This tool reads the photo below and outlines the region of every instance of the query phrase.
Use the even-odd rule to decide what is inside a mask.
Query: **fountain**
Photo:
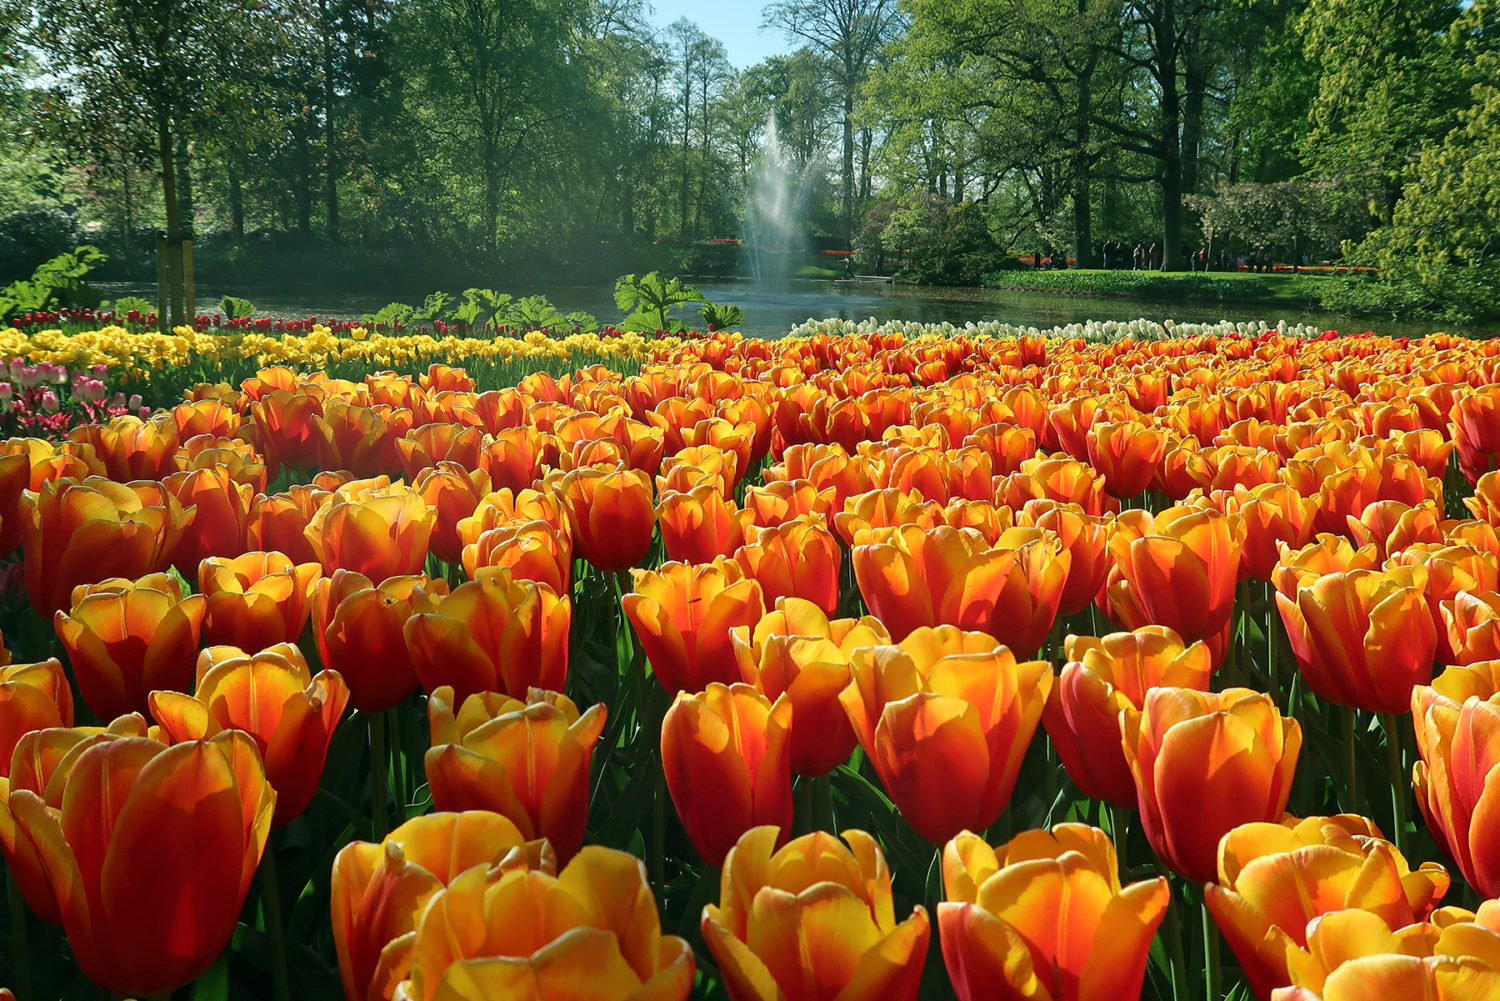
[[[784,286],[794,264],[806,249],[807,243],[803,222],[809,188],[807,164],[800,168],[783,150],[779,141],[776,111],[773,107],[767,123],[765,143],[746,195],[742,239],[742,254],[757,285],[769,287]]]

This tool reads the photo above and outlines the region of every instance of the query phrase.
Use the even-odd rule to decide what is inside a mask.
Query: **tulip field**
[[[1500,999],[1500,343],[1438,334],[1415,340],[1259,326],[1089,325],[1050,331],[825,322],[774,341],[731,335],[474,338],[322,327],[293,333],[1,330],[0,475],[0,834],[8,909],[0,915],[0,981],[14,998],[323,1001],[912,1001]]]

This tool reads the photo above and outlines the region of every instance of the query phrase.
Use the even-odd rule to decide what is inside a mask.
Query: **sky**
[[[665,27],[683,16],[693,21],[707,34],[724,43],[730,62],[737,68],[747,67],[771,55],[789,52],[793,48],[778,29],[760,30],[762,3],[754,0],[650,0],[654,11],[649,20],[657,27]]]

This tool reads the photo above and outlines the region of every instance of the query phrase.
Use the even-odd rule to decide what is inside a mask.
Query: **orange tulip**
[[[876,618],[830,620],[818,605],[800,598],[782,598],[754,627],[736,626],[729,631],[742,678],[773,700],[785,693],[791,702],[797,724],[791,731],[791,772],[807,776],[822,776],[847,760],[858,743],[838,696],[850,681],[850,662],[854,649],[890,643],[890,636]]]
[[[1012,653],[986,634],[946,627],[916,629],[897,646],[877,646],[854,651],[851,683],[839,696],[859,741],[896,806],[919,835],[938,845],[965,829],[985,829],[999,818],[1011,795],[1026,748],[1036,728],[1053,683],[1050,665],[1040,661],[1018,663]]]
[[[477,543],[484,533],[493,529],[531,521],[543,521],[564,533],[568,528],[567,514],[561,498],[549,487],[543,484],[540,489],[527,488],[516,491],[504,488],[493,491],[480,500],[473,515],[458,522],[458,536],[465,546]]]
[[[703,484],[684,492],[673,490],[663,492],[656,509],[656,516],[660,525],[664,547],[670,560],[691,564],[709,563],[718,557],[729,556],[744,544],[746,531],[754,515],[750,512],[739,509],[731,497],[726,497],[715,485]]]
[[[1125,707],[1140,709],[1150,688],[1179,687],[1207,691],[1212,675],[1211,653],[1201,641],[1188,645],[1173,631],[1164,626],[1146,626],[1132,632],[1115,633],[1099,638],[1068,635],[1064,643],[1066,663],[1046,705],[1042,722],[1070,778],[1087,796],[1133,810],[1136,805],[1136,788],[1121,745],[1119,717]]]
[[[616,468],[588,466],[571,470],[556,481],[557,491],[567,512],[572,538],[578,554],[598,569],[613,572],[633,567],[644,559],[651,546],[656,520],[650,475],[643,470],[622,466]]]
[[[331,886],[332,929],[346,1001],[390,1001],[410,961],[411,937],[426,902],[461,874],[475,867],[505,871],[520,867],[555,873],[556,864],[546,841],[527,841],[512,821],[496,813],[474,810],[461,813],[434,813],[414,818],[390,833],[380,844],[353,842],[342,849],[334,861]]]
[[[243,731],[253,738],[264,762],[266,777],[278,795],[272,826],[280,829],[302,814],[310,803],[321,778],[327,751],[348,699],[348,691],[338,672],[325,670],[313,677],[299,649],[287,642],[253,653],[229,646],[209,647],[198,658],[196,693],[191,696],[175,691],[153,691],[150,696],[151,712],[173,744],[201,740],[227,730]]]
[[[305,533],[308,524],[330,494],[328,490],[310,484],[294,486],[282,493],[254,498],[247,521],[247,544],[255,550],[283,553],[296,564],[320,561]]]
[[[771,527],[805,514],[815,515],[826,520],[832,517],[833,488],[818,490],[811,481],[804,479],[769,480],[762,486],[748,486],[745,495],[744,507],[753,513],[752,524],[762,527]]]
[[[173,460],[180,438],[174,419],[166,415],[145,419],[132,415],[123,415],[110,419],[108,423],[86,425],[74,429],[69,435],[70,440],[92,444],[111,479],[120,482],[138,479],[161,480],[175,470]]]
[[[1347,572],[1360,569],[1368,570],[1378,568],[1380,564],[1373,546],[1365,546],[1357,549],[1345,538],[1325,533],[1317,535],[1315,540],[1295,551],[1283,545],[1279,559],[1271,574],[1271,582],[1279,594],[1294,600],[1300,586],[1326,574]]]
[[[856,579],[868,606],[898,640],[923,627],[946,625],[987,632],[1023,656],[1039,650],[1054,620],[1072,559],[1052,533],[1023,527],[1005,532],[991,547],[977,531],[940,526],[929,531],[913,525],[891,530],[887,541],[855,546],[852,555]]]
[[[833,515],[834,526],[845,543],[852,546],[867,543],[875,534],[875,530],[917,525],[928,529],[944,522],[941,515],[943,505],[934,501],[925,500],[920,492],[913,493],[897,488],[884,488],[865,492],[847,498],[841,511]]]
[[[427,706],[433,742],[425,757],[426,772],[436,810],[491,810],[510,819],[527,840],[546,838],[562,863],[572,858],[582,846],[588,816],[591,757],[607,720],[606,706],[597,704],[581,715],[575,704],[563,694],[533,688],[524,701],[495,693],[473,694],[456,706],[451,687],[434,690]]]
[[[831,833],[813,832],[776,849],[783,832],[771,825],[747,831],[725,860],[718,903],[703,908],[701,933],[716,961],[731,1001],[785,1001],[834,997],[838,1001],[916,1001],[930,936],[929,916],[920,905],[899,925],[895,918],[889,869],[876,840],[861,830],[845,830],[842,841]]]
[[[467,870],[432,897],[418,919],[410,950],[410,971],[395,995],[403,1001],[492,1001],[499,998],[520,1001],[686,1001],[694,985],[695,961],[691,947],[683,939],[661,935],[657,907],[643,864],[629,853],[588,845],[557,876],[520,866],[490,878],[479,866]]]
[[[79,588],[79,597],[68,614],[59,610],[54,617],[55,630],[67,653],[84,702],[101,720],[148,710],[148,693],[156,689],[186,690],[192,683],[194,662],[207,603],[201,595],[182,597],[176,583],[164,575],[151,575],[134,582],[126,580],[107,581],[93,589]]]
[[[1219,848],[1219,882],[1205,886],[1205,902],[1237,958],[1256,997],[1269,1000],[1273,990],[1292,983],[1287,968],[1287,947],[1306,948],[1308,923],[1322,914],[1354,907],[1377,916],[1391,931],[1428,918],[1450,885],[1447,872],[1435,863],[1425,863],[1414,873],[1403,856],[1364,818],[1345,815],[1242,825],[1226,834]]]
[[[283,554],[274,552],[251,552],[232,558],[206,558],[198,569],[199,585],[206,599],[207,618],[204,631],[209,644],[234,646],[251,650],[263,649],[278,643],[297,643],[308,621],[311,595],[321,575],[321,567],[316,563],[295,564]]]
[[[226,467],[215,467],[173,473],[162,482],[184,508],[195,507],[196,513],[169,555],[172,561],[190,572],[204,559],[211,556],[234,556],[244,551],[249,512],[254,494],[253,486],[237,482]]]
[[[668,562],[655,571],[633,570],[634,590],[622,598],[622,608],[647,656],[654,674],[669,693],[700,691],[711,682],[732,683],[739,680],[728,632],[735,626],[753,627],[765,612],[762,589],[757,581],[746,578],[741,565],[721,558],[700,566]]]
[[[1282,543],[1297,551],[1312,542],[1317,501],[1302,495],[1289,485],[1281,483],[1268,483],[1249,488],[1237,485],[1230,492],[1212,494],[1216,506],[1227,513],[1237,513],[1241,518],[1246,533],[1241,555],[1240,578],[1268,581],[1279,558]]]
[[[60,662],[54,658],[42,662],[21,664],[9,664],[0,668],[0,780],[10,776],[12,753],[20,740],[26,733],[49,728],[72,727],[74,718],[73,699],[67,676]]]
[[[1373,998],[1420,998],[1435,1001],[1486,1001],[1500,994],[1500,906],[1487,900],[1476,913],[1447,907],[1434,914],[1432,922],[1416,923],[1391,931],[1378,916],[1360,909],[1346,909],[1317,917],[1310,925],[1306,950],[1288,948],[1287,959],[1294,986],[1273,993],[1273,1001],[1362,1001]]]
[[[761,586],[766,602],[774,604],[779,598],[803,598],[816,604],[828,615],[834,614],[838,604],[842,552],[837,540],[820,517],[808,515],[772,528],[750,529],[746,543],[734,553],[734,557]]]
[[[383,477],[346,483],[325,500],[303,532],[328,575],[339,569],[353,569],[374,580],[419,573],[424,565],[436,516],[431,507],[411,488]]]
[[[1069,564],[1058,606],[1058,615],[1072,615],[1089,607],[1105,584],[1110,567],[1108,541],[1113,532],[1113,516],[1088,516],[1079,505],[1067,505],[1044,499],[1028,501],[1024,511],[1024,523],[1053,533],[1069,556]]]
[[[1452,655],[1444,658],[1445,662],[1464,665],[1500,658],[1500,592],[1482,591],[1475,593],[1460,591],[1455,598],[1443,601],[1440,607],[1446,630],[1446,642]]]
[[[459,587],[437,601],[436,610],[412,615],[403,628],[407,648],[423,686],[430,694],[446,684],[454,689],[454,698],[461,700],[479,692],[498,692],[521,698],[532,687],[563,691],[568,674],[568,642],[572,602],[541,583],[513,579],[501,569]]]
[[[229,944],[268,836],[275,800],[250,736],[236,731],[171,747],[146,737],[144,721],[128,717],[107,734],[47,729],[27,736],[17,748],[17,758],[31,757],[31,744],[72,740],[71,748],[43,775],[13,776],[0,799],[0,842],[32,909],[43,916],[59,915],[75,961],[88,978],[111,993],[135,997],[170,992],[203,974]],[[46,872],[39,883],[20,874]]]
[[[1208,645],[1216,668],[1228,649],[1243,535],[1243,519],[1208,508],[1178,506],[1153,515],[1138,509],[1120,514],[1109,548],[1116,564],[1107,587],[1111,617],[1131,629],[1154,623],[1170,627],[1189,643],[1201,639]]]
[[[472,516],[481,499],[490,494],[491,482],[489,474],[483,470],[470,471],[457,463],[445,460],[432,467],[421,470],[414,480],[413,489],[433,512],[434,518],[430,546],[432,553],[442,562],[455,563],[461,559],[464,545],[458,534],[458,522]]]
[[[1062,823],[1050,829],[1023,832],[1001,847],[992,849],[980,836],[964,831],[946,844],[942,858],[946,902],[937,905],[943,957],[960,1001],[1045,998],[1108,1001],[1139,997],[1152,940],[1170,901],[1165,877],[1122,886],[1114,847],[1105,832],[1082,824]]]
[[[1423,596],[1427,573],[1419,567],[1407,566],[1384,571],[1357,570],[1341,574],[1328,574],[1299,584],[1294,598],[1278,593],[1277,603],[1304,680],[1317,696],[1332,703],[1382,713],[1404,713],[1410,706],[1412,687],[1431,681],[1437,634]]]
[[[1500,797],[1489,780],[1500,757],[1500,662],[1484,661],[1466,666],[1450,667],[1429,686],[1418,686],[1412,691],[1411,704],[1420,758],[1413,770],[1417,801],[1436,840],[1454,860],[1467,881],[1487,897],[1500,895],[1500,821],[1496,820]]]
[[[414,615],[433,612],[450,590],[446,581],[417,576],[391,578],[377,585],[354,571],[339,570],[331,577],[318,580],[311,601],[312,630],[323,666],[340,673],[349,690],[349,704],[362,713],[379,713],[395,707],[414,693],[419,685],[415,664],[404,637],[404,625]]]
[[[140,481],[126,484],[91,476],[82,480],[65,479],[44,483],[39,491],[22,493],[19,512],[27,593],[33,608],[46,617],[68,606],[73,587],[114,577],[137,577],[167,568],[166,561],[191,517],[174,497],[154,483]]]
[[[462,560],[466,575],[473,580],[500,569],[506,571],[513,579],[536,581],[564,594],[570,590],[572,578],[572,543],[567,531],[545,521],[515,522],[498,526],[481,534],[476,542],[464,546]]]
[[[1167,446],[1168,438],[1166,431],[1135,420],[1096,421],[1088,427],[1086,437],[1088,463],[1104,475],[1106,492],[1117,498],[1129,498],[1140,494],[1149,484]]]
[[[1125,757],[1136,783],[1138,806],[1149,842],[1165,866],[1194,882],[1210,882],[1217,872],[1216,854],[1221,837],[1243,823],[1279,820],[1284,812],[1301,744],[1301,727],[1294,718],[1282,718],[1270,696],[1244,689],[1229,689],[1213,695],[1182,688],[1154,688],[1147,692],[1142,709],[1124,708],[1120,720]]]
[[[669,794],[685,829],[699,855],[711,866],[721,866],[728,852],[748,829],[768,824],[779,828],[783,839],[789,833],[793,817],[789,746],[793,707],[785,694],[773,702],[751,685],[711,683],[699,695],[679,691],[661,725],[661,758]]]
[[[1460,470],[1471,484],[1476,483],[1481,476],[1500,465],[1500,385],[1493,384],[1470,392],[1457,399],[1450,412],[1450,435],[1456,445]]]

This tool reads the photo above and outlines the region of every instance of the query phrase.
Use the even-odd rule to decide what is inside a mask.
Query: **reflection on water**
[[[1376,318],[1355,319],[1323,313],[1292,311],[1265,305],[1166,303],[1141,299],[1012,292],[988,289],[911,287],[874,282],[795,281],[772,289],[745,282],[698,282],[698,287],[711,300],[742,305],[747,315],[744,333],[771,338],[784,336],[791,327],[810,319],[889,320],[960,324],[990,320],[1042,328],[1087,320],[1173,319],[1181,322],[1252,321],[1307,323],[1351,333],[1372,329],[1391,336],[1421,336],[1437,328],[1431,323],[1400,322]],[[251,299],[260,315],[304,318],[311,315],[351,319],[376,310],[393,299],[419,304],[428,290],[396,290],[376,295],[335,290],[202,286],[196,291],[200,312],[210,312],[226,293]],[[608,322],[620,318],[609,286],[561,286],[542,290],[563,311],[585,310]],[[118,284],[100,285],[107,296],[138,295],[154,299],[155,287]],[[1454,332],[1496,336],[1500,327],[1452,328]],[[533,294],[537,289],[511,289],[515,294]]]

